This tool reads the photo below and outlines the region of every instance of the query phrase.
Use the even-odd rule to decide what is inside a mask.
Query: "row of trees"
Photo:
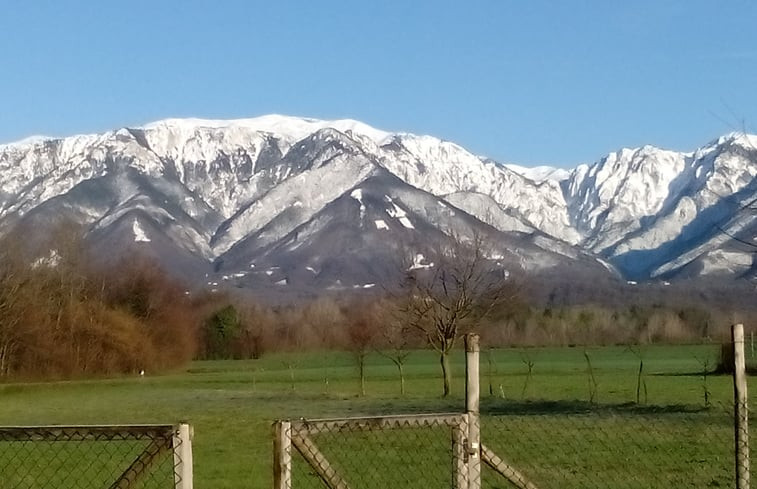
[[[596,306],[533,308],[523,301],[522,280],[500,269],[492,269],[480,245],[457,243],[437,255],[438,260],[432,269],[417,268],[408,270],[400,287],[378,296],[342,298],[326,297],[302,305],[276,308],[230,306],[220,310],[206,324],[206,342],[205,358],[234,357],[256,357],[266,350],[340,349],[352,351],[363,386],[364,361],[368,352],[375,351],[384,355],[396,365],[402,380],[404,362],[412,349],[427,347],[438,352],[443,382],[443,395],[450,393],[451,375],[447,357],[464,333],[476,329],[486,346],[641,344],[660,342],[690,342],[710,338],[720,339],[727,331],[715,325],[728,326],[728,318],[694,307],[667,308],[658,305],[616,308]]]
[[[256,358],[269,351],[296,351],[338,349],[347,351],[366,343],[369,349],[378,350],[404,344],[410,349],[431,347],[424,333],[399,318],[395,311],[403,306],[386,297],[377,297],[350,299],[321,298],[303,304],[281,307],[243,306],[247,302],[216,296],[215,308],[201,330],[198,358],[208,359],[231,358]],[[523,305],[510,313],[493,314],[470,327],[462,327],[460,333],[476,330],[487,347],[575,346],[610,345],[641,345],[657,343],[690,343],[704,341],[717,342],[727,337],[729,325],[734,322],[731,315],[693,307],[671,308],[660,306],[612,308],[600,306],[573,306],[557,308],[539,308]],[[221,312],[220,316],[238,318],[231,327],[225,327],[223,335],[218,334],[216,312]]]
[[[713,324],[727,325],[729,321],[697,308],[670,309],[657,306],[617,308],[586,306],[534,308],[523,301],[522,279],[490,264],[480,242],[458,242],[439,249],[434,268],[407,267],[399,286],[371,296],[327,297],[288,306],[267,306],[243,297],[206,293],[191,293],[147,260],[134,258],[114,266],[94,267],[76,238],[58,240],[51,256],[31,261],[26,249],[7,239],[0,248],[0,377],[65,377],[162,370],[177,367],[191,359],[256,358],[271,350],[341,349],[353,352],[362,382],[365,356],[375,350],[392,360],[402,379],[404,362],[413,349],[429,347],[438,352],[445,396],[451,389],[448,356],[463,334],[475,328],[486,346],[645,343],[660,341],[691,341],[720,334]]]

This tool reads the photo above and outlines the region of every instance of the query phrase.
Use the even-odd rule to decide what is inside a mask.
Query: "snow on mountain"
[[[182,248],[183,263],[192,263],[193,256],[222,268],[226,256],[234,255],[240,261],[268,249],[293,252],[279,243],[308,228],[325,240],[322,230],[347,217],[324,214],[324,210],[343,197],[356,206],[357,220],[364,232],[383,233],[388,237],[398,231],[422,233],[431,229],[448,236],[472,232],[470,219],[506,235],[531,238],[522,253],[545,254],[534,261],[514,250],[513,255],[531,267],[539,263],[553,265],[563,259],[584,260],[586,252],[595,255],[590,261],[611,272],[614,266],[633,280],[687,273],[746,273],[748,256],[728,248],[733,234],[750,241],[757,232],[757,216],[739,210],[757,199],[757,136],[730,133],[688,154],[648,146],[619,150],[590,165],[582,165],[570,171],[547,167],[527,168],[480,158],[458,145],[429,136],[385,132],[353,120],[323,120],[271,115],[237,120],[167,119],[138,127],[59,139],[39,137],[0,146],[0,230],[15,222],[44,223],[60,212],[85,225],[105,243],[109,232],[128,233],[141,245]],[[372,211],[364,181],[391,182],[387,174],[409,186],[400,200],[381,200],[382,210]],[[317,268],[302,256],[303,267]]]
[[[577,167],[569,181],[565,182],[566,196],[574,224],[584,236],[583,246],[605,257],[618,266],[628,275],[637,278],[670,274],[712,251],[728,245],[731,237],[751,225],[757,216],[740,210],[757,198],[757,148],[754,136],[732,134],[722,137],[691,153],[679,153],[646,146],[635,150],[625,149],[607,156],[594,165]]]
[[[501,231],[513,231],[525,233],[534,233],[536,229],[518,218],[512,215],[489,196],[484,194],[469,192],[456,192],[458,193],[449,194],[444,197],[446,201],[463,210],[477,217],[485,223],[488,224]]]
[[[134,235],[134,242],[151,242],[151,240],[147,234],[141,226],[140,222],[136,219],[134,219],[132,228]]]
[[[550,180],[560,182],[571,177],[571,172],[565,169],[548,166],[526,167],[510,163],[504,165],[505,167],[516,173],[537,183],[540,183],[546,180]]]
[[[37,145],[49,140],[54,140],[55,138],[50,136],[40,135],[31,135],[19,140],[8,143],[0,143],[0,150],[15,148],[15,149]]]
[[[199,132],[214,130],[225,133],[234,132],[238,135],[254,133],[267,133],[283,139],[292,143],[300,140],[322,129],[332,128],[349,135],[352,134],[365,136],[379,144],[389,137],[390,133],[376,129],[361,122],[349,119],[335,120],[322,120],[293,117],[273,114],[254,118],[227,120],[217,120],[190,118],[184,119],[166,119],[147,124],[141,128],[148,132],[175,134],[187,136]],[[176,138],[172,142],[177,143]]]
[[[538,184],[500,165],[473,155],[457,145],[428,136],[401,135],[395,137],[381,148],[391,155],[381,159],[381,164],[390,171],[410,184],[436,195],[446,195],[460,192],[481,193],[489,196],[498,204],[509,209],[528,225],[571,243],[576,243],[580,237],[571,226],[562,190],[557,182],[547,181]]]
[[[263,231],[256,236],[258,244],[263,246],[281,238],[296,227],[306,222],[322,207],[340,196],[369,176],[376,167],[365,158],[348,158],[343,155],[335,155],[328,164],[305,171],[283,182],[236,214],[215,238],[213,248],[217,254],[221,254],[249,234],[251,230]]]
[[[584,236],[585,245],[598,251],[603,251],[628,234],[642,228],[641,219],[658,214],[685,182],[673,181],[680,176],[686,177],[687,161],[686,155],[649,146],[636,149],[624,149],[611,154],[592,166],[584,165],[577,168],[567,182],[568,206],[575,226]]]

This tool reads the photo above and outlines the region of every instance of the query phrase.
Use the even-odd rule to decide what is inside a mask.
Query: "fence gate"
[[[481,443],[479,404],[479,347],[477,335],[467,335],[466,340],[466,413],[319,420],[279,421],[274,424],[274,489],[284,489],[313,487],[334,489],[405,488],[438,488],[475,489],[482,487],[482,462],[495,471],[500,481],[518,489],[537,489],[523,474]]]
[[[471,442],[471,428],[476,429],[470,421],[473,417],[467,414],[454,414],[395,416],[317,420],[279,421],[274,424],[274,489],[307,488],[351,489],[386,488],[448,488],[465,489],[482,487],[481,463],[486,464],[499,477],[498,481],[520,489],[537,489],[522,474],[486,446]]]
[[[280,489],[293,487],[327,487],[332,489],[367,488],[467,487],[466,453],[467,416],[463,414],[441,414],[436,415],[398,416],[320,420],[280,421],[275,424],[275,488]]]
[[[40,489],[44,488],[101,489],[105,488],[114,489],[192,489],[192,464],[191,427],[186,424],[175,425],[105,426],[50,426],[28,427],[0,427],[0,466],[3,470],[0,485],[3,489]]]

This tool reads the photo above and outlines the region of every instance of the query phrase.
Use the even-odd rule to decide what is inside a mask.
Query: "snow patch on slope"
[[[361,223],[365,217],[366,207],[364,203],[362,195],[362,190],[358,188],[352,191],[350,195],[351,197],[359,202],[360,208],[360,217]]]
[[[408,229],[416,229],[412,223],[407,216],[407,212],[395,203],[392,201],[391,197],[387,196],[384,198],[390,203],[392,207],[386,209],[386,213],[391,217],[397,219],[402,225],[404,227]]]
[[[421,269],[428,269],[434,267],[434,263],[430,262],[424,263],[426,259],[424,255],[420,253],[416,253],[413,258],[413,262],[408,269],[409,271]]]
[[[40,267],[53,268],[58,266],[62,258],[57,249],[51,249],[48,255],[37,259],[31,263],[31,266],[34,270]]]
[[[705,254],[701,262],[703,267],[701,273],[705,275],[720,273],[741,273],[747,270],[752,266],[753,258],[753,254],[744,252],[728,251],[720,249]]]
[[[138,219],[134,219],[132,225],[132,229],[134,236],[134,242],[151,242],[151,240],[146,233],[142,227]]]

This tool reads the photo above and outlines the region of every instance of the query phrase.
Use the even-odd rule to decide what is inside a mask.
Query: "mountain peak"
[[[48,141],[58,139],[50,136],[38,135],[32,135],[19,140],[8,143],[4,143],[0,144],[0,149],[11,148],[20,149],[37,145],[42,144]]]
[[[757,135],[735,131],[724,135],[717,139],[713,144],[721,145],[726,144],[736,144],[745,148],[749,148],[757,150]]]
[[[332,128],[345,133],[349,132],[370,138],[378,144],[390,137],[391,133],[377,129],[359,121],[351,119],[325,120],[276,114],[272,114],[251,118],[222,120],[218,119],[184,118],[172,118],[160,120],[145,125],[140,128],[147,131],[167,130],[187,133],[191,133],[203,130],[210,130],[236,128],[256,132],[270,133],[293,141],[300,140],[321,129]]]

